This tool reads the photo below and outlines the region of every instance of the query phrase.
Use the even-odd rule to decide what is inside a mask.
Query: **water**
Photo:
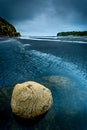
[[[26,39],[22,37],[21,39],[1,38],[0,39],[0,129],[7,130],[42,130],[40,129],[47,130],[87,130],[87,75],[87,37],[32,37],[26,38]],[[52,92],[53,97],[54,101],[53,105],[49,112],[40,120],[34,124],[32,125],[25,124],[15,119],[11,112],[10,103],[12,91],[15,84],[18,83],[24,82],[30,80],[35,81],[40,83],[44,85],[49,88]]]

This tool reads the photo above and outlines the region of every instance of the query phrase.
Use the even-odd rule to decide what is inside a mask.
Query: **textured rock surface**
[[[52,95],[51,96],[51,91],[47,88],[40,84],[32,81],[28,81],[30,82],[25,82],[21,84],[17,84],[14,88],[12,95],[11,104],[12,112],[16,114],[18,116],[24,118],[29,118],[29,119],[39,116],[43,114],[47,111],[48,111],[51,106],[53,102]]]

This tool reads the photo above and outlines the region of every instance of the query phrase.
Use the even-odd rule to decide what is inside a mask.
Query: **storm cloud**
[[[23,31],[27,33],[28,31],[32,33],[30,34],[33,34],[33,31],[39,35],[39,33],[43,32],[42,35],[45,33],[47,34],[52,32],[53,34],[59,31],[77,30],[82,30],[87,29],[87,6],[87,0],[49,0],[11,0],[0,0],[0,16],[6,19],[15,25],[19,30],[19,31],[23,32]]]
[[[56,12],[56,15],[60,17],[65,18],[65,16],[67,20],[69,17],[73,17],[73,20],[79,21],[80,19],[82,23],[83,20],[83,24],[85,22],[87,22],[87,0],[53,0],[53,5]]]
[[[30,18],[34,17],[44,10],[45,6],[45,5],[48,3],[41,0],[30,0],[32,1],[28,0],[1,0],[0,3],[0,15],[3,16],[9,20],[17,20],[32,19]]]

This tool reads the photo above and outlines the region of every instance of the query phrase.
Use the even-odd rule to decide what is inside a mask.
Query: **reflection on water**
[[[37,40],[21,39],[15,40],[17,39],[0,38],[0,129],[3,130],[42,130],[40,129],[47,130],[86,130],[87,128],[87,73],[87,44],[79,44],[77,39],[77,43],[69,43],[70,37],[69,39],[66,43],[62,41],[61,42],[53,40],[52,38],[48,38],[48,40],[43,41],[43,39],[39,38],[39,41],[36,37]],[[11,95],[13,88],[13,86],[17,83],[23,82],[29,80],[33,80],[38,82],[44,85],[49,88],[52,92],[54,102],[50,110],[41,119],[35,122],[35,124],[31,125],[29,120],[29,125],[24,123],[21,123],[21,121],[16,120],[11,111],[10,105]],[[86,42],[86,39],[79,38],[82,40]],[[75,39],[70,39],[73,40]]]
[[[68,87],[70,87],[75,86],[74,82],[72,82],[69,78],[61,76],[51,75],[53,76],[46,76],[42,77],[42,80],[47,83],[47,87],[49,84],[49,86],[53,86],[56,85],[56,87],[60,86],[66,89]]]

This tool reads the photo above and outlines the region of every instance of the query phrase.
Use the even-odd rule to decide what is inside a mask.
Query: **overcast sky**
[[[56,32],[67,31],[71,31],[75,30],[79,31],[83,30],[87,30],[87,0],[0,0],[0,16],[4,18],[14,25],[19,32],[23,35],[36,35],[34,36],[41,35],[55,35],[58,33]]]

